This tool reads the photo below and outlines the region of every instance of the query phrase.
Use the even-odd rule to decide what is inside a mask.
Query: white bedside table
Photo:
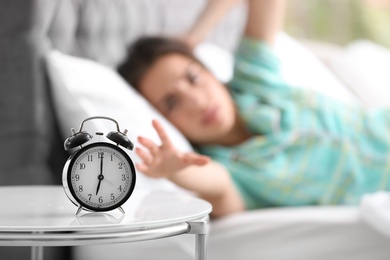
[[[75,213],[77,209],[67,198],[61,186],[8,186],[0,188],[0,207],[2,212],[0,216],[0,246],[32,246],[31,259],[37,260],[43,258],[43,247],[48,246],[78,246],[133,242],[168,237],[183,234],[192,234],[196,235],[195,255],[197,260],[205,260],[207,256],[206,240],[208,229],[208,216],[212,209],[211,205],[206,201],[190,196],[175,193],[161,192],[149,192],[136,189],[131,197],[122,207],[126,213],[124,215],[118,210],[103,213],[83,212],[76,217]]]

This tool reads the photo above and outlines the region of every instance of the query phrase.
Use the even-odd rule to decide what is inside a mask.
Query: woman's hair
[[[139,38],[131,47],[124,62],[120,66],[118,69],[119,74],[132,85],[135,89],[139,89],[139,84],[145,74],[158,59],[167,54],[180,54],[189,58],[201,64],[194,55],[190,47],[189,47],[184,43],[175,39],[156,36]]]

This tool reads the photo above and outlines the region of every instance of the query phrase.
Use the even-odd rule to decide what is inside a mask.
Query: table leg
[[[205,234],[199,234],[197,235],[196,236],[196,246],[195,259],[198,260],[206,260],[207,258],[207,235]]]
[[[202,219],[194,221],[188,222],[189,226],[190,224],[190,229],[189,234],[194,234],[196,235],[195,256],[195,260],[206,260],[207,258],[207,239],[209,227],[209,218],[207,217]]]
[[[43,247],[41,246],[35,246],[31,247],[31,260],[43,260]]]

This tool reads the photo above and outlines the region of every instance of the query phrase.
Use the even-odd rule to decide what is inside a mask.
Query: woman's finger
[[[210,158],[208,156],[202,155],[195,153],[190,152],[188,153],[183,154],[183,158],[182,158],[185,163],[191,165],[197,165],[201,166],[207,164],[210,160]]]
[[[137,170],[144,173],[144,174],[148,175],[147,172],[148,174],[149,167],[146,165],[142,163],[138,163],[135,165]]]
[[[138,142],[147,148],[153,156],[156,156],[159,150],[159,148],[154,142],[147,138],[141,136],[139,137],[138,138]]]
[[[149,166],[152,164],[153,160],[153,158],[151,154],[140,148],[138,146],[135,150],[135,151],[140,158],[143,162],[145,164]]]
[[[171,141],[162,125],[161,124],[158,120],[154,119],[153,121],[152,119],[152,124],[160,138],[162,143],[162,146],[169,147],[173,146],[172,145]]]

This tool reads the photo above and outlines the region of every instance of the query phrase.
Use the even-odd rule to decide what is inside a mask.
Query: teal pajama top
[[[208,146],[200,147],[200,152],[208,155],[225,166],[228,170],[248,209],[277,206],[286,206],[348,204],[357,204],[364,193],[390,189],[390,113],[387,109],[368,110],[347,105],[315,92],[290,86],[281,77],[280,64],[271,47],[260,41],[244,37],[237,51],[234,76],[229,86],[240,113],[254,137],[245,142],[231,147],[217,146]]]

